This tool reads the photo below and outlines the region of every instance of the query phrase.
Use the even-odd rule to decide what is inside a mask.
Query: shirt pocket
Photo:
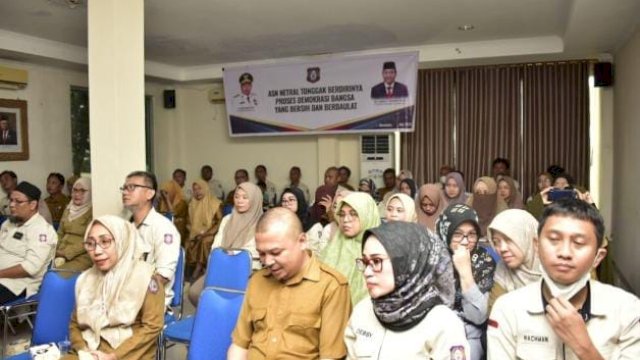
[[[251,310],[251,321],[253,329],[253,336],[255,336],[255,341],[259,342],[262,341],[266,341],[267,333],[266,315],[267,311],[263,308],[259,308]]]
[[[314,353],[318,351],[319,344],[321,320],[319,316],[314,314],[291,313],[283,334],[284,339],[283,339],[287,346],[295,352],[306,353]]]
[[[532,344],[526,344],[518,343],[517,346],[516,355],[518,360],[556,360],[556,349],[545,346],[543,346]]]
[[[354,350],[355,354],[354,354],[357,359],[366,359],[375,358],[377,350],[375,345],[371,339],[365,339],[358,335],[354,344]]]

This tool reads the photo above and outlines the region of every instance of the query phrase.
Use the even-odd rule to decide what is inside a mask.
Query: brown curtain
[[[463,68],[456,70],[456,153],[457,161],[456,168],[464,173],[468,191],[472,192],[471,188],[476,178],[485,175],[491,175],[491,163],[494,158],[499,157],[510,159],[511,164],[511,172],[516,179],[520,179],[519,165],[516,161],[520,159],[521,149],[520,136],[521,132],[520,119],[520,90],[521,66],[506,66]]]
[[[430,69],[418,71],[418,88],[416,102],[416,117],[414,133],[402,133],[401,138],[401,160],[402,168],[411,170],[418,185],[428,182],[435,182],[439,176],[439,167],[446,164],[453,165],[454,160],[452,136],[453,132],[453,101],[454,79],[455,69]]]
[[[549,165],[556,164],[563,166],[575,179],[577,184],[589,188],[589,96],[588,89],[589,61],[575,61],[577,62],[533,64],[525,66],[523,77],[524,128],[523,151],[526,156],[523,168],[523,175],[520,180],[525,194],[536,193],[536,175],[545,170]]]

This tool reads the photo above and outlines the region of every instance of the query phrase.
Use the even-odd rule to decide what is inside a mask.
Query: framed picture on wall
[[[0,99],[0,161],[10,161],[29,160],[28,131],[27,102],[24,100]]]

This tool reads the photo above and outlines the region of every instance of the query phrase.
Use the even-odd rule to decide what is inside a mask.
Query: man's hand
[[[318,203],[322,206],[328,211],[331,209],[333,200],[333,197],[329,195],[325,195]]]
[[[594,359],[603,359],[593,344],[590,338],[584,321],[581,315],[569,301],[561,298],[552,298],[546,308],[546,317],[555,333],[559,336],[564,343],[572,349],[581,360]]]

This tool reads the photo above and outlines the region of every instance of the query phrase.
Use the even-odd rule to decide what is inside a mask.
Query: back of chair
[[[207,271],[205,276],[204,287],[214,287],[227,290],[238,291],[243,291],[246,289],[251,272],[252,260],[250,252],[246,250],[228,250],[221,248],[216,248],[211,251],[208,262]]]
[[[239,292],[231,292],[218,290],[214,288],[205,288],[201,294],[196,313],[188,353],[187,360],[222,360],[226,359],[227,350],[231,344],[231,335],[236,323],[242,304],[244,298],[244,294]]]
[[[32,340],[32,345],[38,345],[53,342],[58,342],[69,338],[69,325],[72,312],[75,307],[75,283],[80,273],[60,270],[49,270],[44,277],[39,292],[40,299],[35,317]]]
[[[181,247],[180,249],[178,261],[176,268],[175,276],[172,290],[174,291],[174,296],[170,304],[171,307],[178,307],[182,305],[183,293],[184,284],[185,262],[185,250]]]

